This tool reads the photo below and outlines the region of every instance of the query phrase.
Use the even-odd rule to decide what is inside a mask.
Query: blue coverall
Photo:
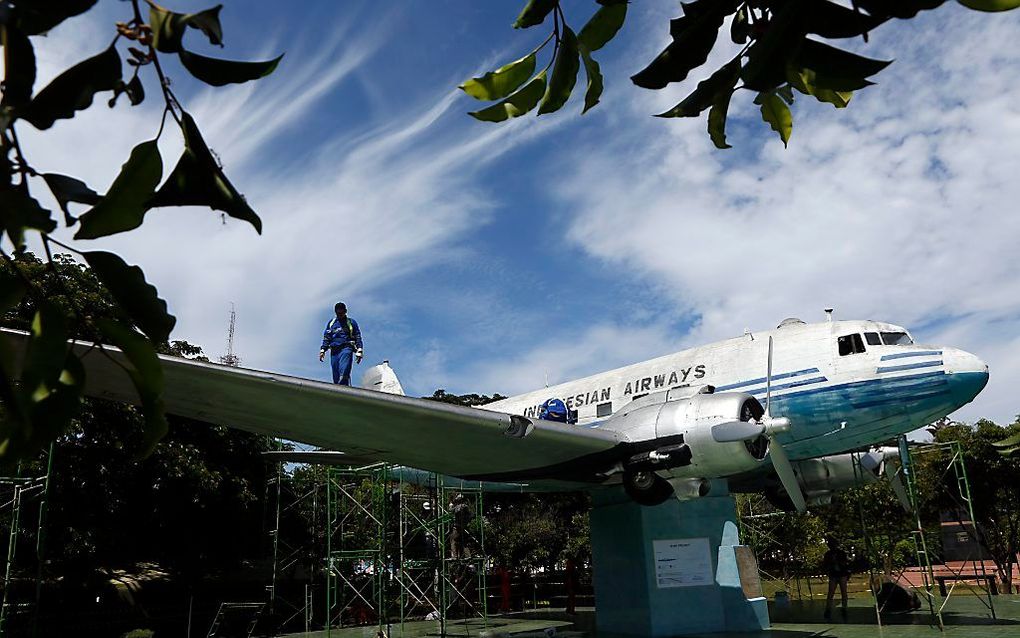
[[[363,344],[360,329],[356,321],[348,316],[344,321],[334,316],[327,324],[323,334],[321,350],[329,349],[333,380],[337,384],[350,386],[354,349],[363,350]]]

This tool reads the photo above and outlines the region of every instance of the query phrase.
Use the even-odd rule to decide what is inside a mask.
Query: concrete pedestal
[[[596,624],[599,635],[611,634],[658,637],[717,632],[751,632],[770,628],[766,600],[761,596],[760,583],[753,555],[746,546],[739,545],[735,505],[723,481],[713,483],[712,492],[726,494],[682,502],[672,499],[656,507],[639,506],[627,497],[622,488],[594,491],[591,518],[591,533],[596,601]]]

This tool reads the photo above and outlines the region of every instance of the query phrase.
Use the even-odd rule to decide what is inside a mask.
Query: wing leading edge
[[[519,416],[336,385],[284,375],[160,355],[165,377],[165,404],[169,413],[205,422],[283,438],[343,452],[362,460],[390,462],[454,476],[512,475],[521,472],[534,476],[541,468],[561,465],[592,454],[604,453],[622,442],[615,433],[543,421],[534,422]],[[137,395],[123,367],[129,365],[120,351],[105,345],[103,351],[81,341],[73,346],[87,369],[86,395],[137,405]],[[3,329],[3,335],[23,357],[28,334]]]

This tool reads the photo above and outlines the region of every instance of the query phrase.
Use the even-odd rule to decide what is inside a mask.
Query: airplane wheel
[[[625,471],[623,479],[625,490],[630,497],[640,505],[649,506],[659,505],[673,496],[673,488],[667,481],[653,472],[647,471]]]

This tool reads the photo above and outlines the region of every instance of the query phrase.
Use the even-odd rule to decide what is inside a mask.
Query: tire
[[[662,504],[674,495],[672,486],[664,479],[653,472],[636,471],[625,471],[623,481],[626,493],[637,503],[644,506],[654,506]]]

